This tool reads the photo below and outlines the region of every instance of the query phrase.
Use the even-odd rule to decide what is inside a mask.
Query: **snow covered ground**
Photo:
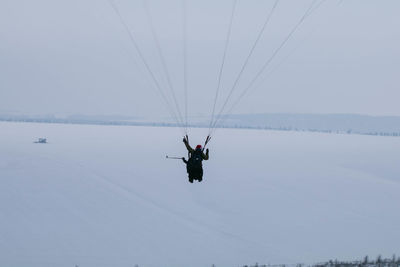
[[[27,266],[31,267],[70,266],[90,267],[99,266],[212,266],[236,266],[255,263],[279,263],[316,262],[333,258],[352,259],[381,254],[388,257],[400,251],[400,138],[312,133],[244,130],[218,130],[210,145],[210,161],[205,163],[205,174],[203,183],[188,184],[184,164],[177,160],[165,160],[165,154],[186,156],[178,129],[172,128],[14,123],[0,122],[0,266]],[[194,129],[191,140],[193,145],[204,138],[203,129]],[[38,137],[47,137],[49,144],[33,144]]]

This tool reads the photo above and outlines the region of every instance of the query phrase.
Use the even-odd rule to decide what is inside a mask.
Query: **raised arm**
[[[209,151],[207,147],[205,155],[203,152],[202,155],[202,156],[204,160],[208,160],[209,158]]]
[[[185,138],[184,136],[183,141],[187,149],[190,153],[193,153],[194,151],[194,149],[190,146],[188,141],[186,137]]]

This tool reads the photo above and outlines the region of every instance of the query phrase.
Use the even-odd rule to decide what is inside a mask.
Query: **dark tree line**
[[[242,267],[400,267],[400,257],[396,258],[394,254],[392,258],[387,258],[383,259],[380,255],[374,260],[370,260],[366,255],[363,260],[349,261],[330,260],[326,262],[323,262],[309,265],[305,264],[276,264],[272,265],[270,264],[266,265],[266,264],[261,265],[257,263],[254,265],[245,265]]]

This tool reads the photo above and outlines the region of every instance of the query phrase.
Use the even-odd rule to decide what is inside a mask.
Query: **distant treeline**
[[[173,123],[166,123],[158,122],[160,123],[147,122],[143,122],[121,121],[112,121],[94,120],[74,119],[52,118],[51,119],[47,118],[28,118],[24,117],[20,118],[11,117],[0,117],[0,121],[15,122],[41,123],[69,124],[73,124],[96,125],[105,125],[128,126],[149,126],[172,127],[177,127],[177,125]]]
[[[330,133],[333,134],[354,134],[363,135],[384,136],[389,136],[398,137],[400,136],[400,132],[394,132],[376,131],[364,132],[356,131],[351,129],[345,130],[326,130],[310,128],[301,129],[293,127],[277,127],[263,126],[265,127],[259,126],[245,126],[238,124],[235,125],[225,126],[220,127],[223,128],[227,128],[248,129],[266,130],[287,131],[308,132]]]
[[[140,126],[163,127],[179,127],[176,123],[162,122],[130,121],[118,120],[85,119],[75,118],[50,118],[46,117],[42,118],[36,118],[25,116],[0,116],[0,121],[17,122],[44,123],[76,124],[101,125],[131,126]],[[282,126],[276,127],[265,125],[267,126],[258,126],[244,125],[237,123],[239,124],[229,124],[223,125],[219,128],[227,128],[263,130],[289,131],[308,132],[315,132],[337,134],[357,134],[362,135],[385,136],[400,137],[400,132],[382,131],[366,131],[354,130],[350,128],[345,130],[324,129],[312,128],[300,128],[288,126]],[[208,128],[210,125],[200,122],[189,125],[189,127],[196,128]]]
[[[268,264],[261,264],[256,263],[255,265],[245,265],[242,267],[400,267],[400,257],[396,258],[395,254],[391,259],[383,259],[380,255],[374,260],[370,260],[367,255],[363,260],[348,261],[330,260],[329,261],[315,264],[272,264],[274,265]]]
[[[241,267],[400,267],[400,257],[396,258],[395,254],[391,259],[383,259],[380,255],[374,260],[370,260],[366,255],[363,260],[349,261],[329,260],[330,261],[314,264],[305,264],[301,263],[295,264],[260,264],[256,263],[253,265],[245,265]],[[211,267],[219,267],[212,263]],[[141,267],[137,264],[135,264],[134,267]],[[79,265],[75,265],[75,267],[79,267]]]
[[[382,136],[400,136],[400,116],[374,116],[355,114],[302,114],[280,113],[268,113],[264,114],[239,114],[226,117],[224,126],[252,127],[275,130],[298,131],[305,131],[318,132],[348,134],[377,135]]]

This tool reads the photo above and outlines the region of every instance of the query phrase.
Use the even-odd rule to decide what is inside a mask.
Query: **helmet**
[[[197,149],[201,149],[203,147],[201,145],[197,145],[196,148]]]

